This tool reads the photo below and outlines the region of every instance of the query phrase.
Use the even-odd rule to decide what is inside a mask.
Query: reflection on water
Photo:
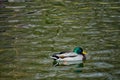
[[[103,1],[95,0],[92,1],[90,0],[44,0],[36,0],[29,2],[22,2],[14,3],[2,2],[3,7],[0,5],[0,80],[13,80],[17,79],[24,80],[32,80],[36,79],[40,80],[42,79],[53,80],[57,80],[59,79],[66,80],[70,79],[73,80],[119,80],[120,70],[120,63],[119,59],[120,57],[119,53],[120,43],[119,38],[120,30],[119,25],[120,27],[120,5],[119,7],[120,1],[118,0],[101,0]],[[85,63],[74,62],[67,66],[58,66],[54,67],[51,60],[49,56],[59,51],[66,51],[72,49],[77,46],[81,46],[88,52],[87,59]]]
[[[74,67],[74,71],[72,71],[77,73],[82,72],[82,69],[84,65],[83,61],[59,61],[59,62],[55,60],[53,62],[53,66],[55,67],[60,66],[64,67],[65,66],[71,66],[71,64],[73,69]]]

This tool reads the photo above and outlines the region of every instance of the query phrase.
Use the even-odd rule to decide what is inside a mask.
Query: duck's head
[[[74,52],[78,54],[86,54],[86,51],[85,53],[81,47],[75,47],[73,51]]]

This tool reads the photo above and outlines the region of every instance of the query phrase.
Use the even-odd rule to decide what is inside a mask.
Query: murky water
[[[119,80],[120,70],[120,63],[119,59],[120,57],[119,52],[120,36],[119,38],[120,32],[120,0],[100,0],[102,1],[96,0],[56,0],[34,0],[34,2],[16,3],[6,3],[8,2],[3,3],[4,7],[0,9],[0,80]],[[57,52],[67,50],[71,50],[77,46],[81,46],[87,53],[87,60],[85,63],[67,66],[53,66],[53,60],[49,56]]]

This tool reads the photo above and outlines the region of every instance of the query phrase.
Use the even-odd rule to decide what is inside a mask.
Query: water
[[[115,0],[100,0],[102,1],[96,0],[58,0],[35,0],[31,2],[11,3],[6,2],[2,4],[6,7],[0,8],[0,80],[70,80],[119,80],[120,70],[119,52],[120,36],[119,38],[120,30],[120,4],[119,0],[113,1]],[[87,53],[87,62],[74,65],[64,66],[53,66],[53,60],[49,56],[57,52],[67,50],[71,50],[77,46],[81,46]]]

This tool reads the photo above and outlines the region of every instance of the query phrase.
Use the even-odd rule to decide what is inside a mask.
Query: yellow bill
[[[83,51],[83,54],[87,54],[87,52]]]

